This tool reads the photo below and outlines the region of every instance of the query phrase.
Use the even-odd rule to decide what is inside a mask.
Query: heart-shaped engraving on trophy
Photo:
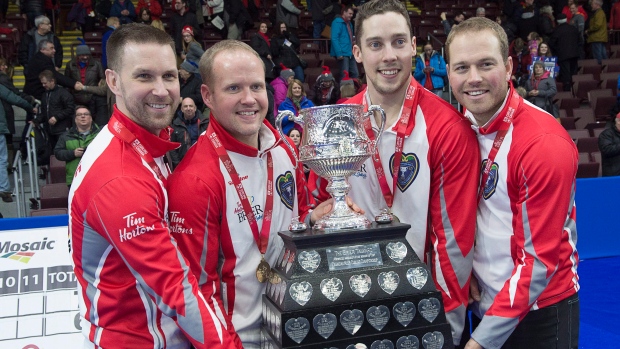
[[[306,318],[302,317],[292,318],[288,320],[285,324],[285,331],[290,338],[297,343],[300,344],[309,332],[310,328],[309,322]]]
[[[432,323],[439,314],[441,309],[441,302],[436,298],[432,297],[430,298],[421,300],[418,305],[418,312],[427,320]]]
[[[416,310],[415,306],[412,302],[406,301],[408,302],[399,302],[394,305],[393,310],[393,314],[395,318],[403,327],[407,327],[411,322],[416,314]]]
[[[416,268],[411,268],[407,270],[406,275],[407,279],[412,286],[420,291],[424,286],[428,279],[428,273],[426,269],[422,267],[414,267]]]
[[[391,242],[386,245],[386,253],[390,259],[394,260],[395,262],[400,263],[403,261],[407,254],[407,246],[402,242]]]
[[[435,331],[431,333],[430,332],[425,334],[422,338],[422,343],[424,348],[427,349],[439,349],[443,348],[444,342],[444,337],[442,333],[438,331]]]
[[[372,283],[372,279],[366,274],[361,274],[359,275],[352,275],[349,280],[350,287],[354,293],[363,298],[369,291],[371,287]]]
[[[300,265],[304,270],[310,273],[314,273],[318,268],[321,262],[321,258],[318,252],[314,250],[304,251],[300,252],[297,258]]]
[[[330,279],[323,279],[320,284],[321,293],[332,302],[338,298],[342,292],[343,288],[343,284],[341,280],[337,278],[332,278]]]
[[[313,322],[313,326],[316,332],[320,335],[325,339],[329,338],[336,328],[337,324],[337,317],[331,313],[325,314],[319,314],[314,317]]]
[[[399,284],[400,280],[399,275],[393,271],[383,272],[378,275],[378,283],[382,290],[391,295],[397,288]]]
[[[351,310],[346,310],[340,314],[340,322],[344,329],[352,335],[354,335],[361,327],[363,323],[364,319],[364,315],[362,311],[358,309]]]
[[[367,349],[367,346],[365,344],[361,343],[355,343],[357,344],[352,344],[346,347],[346,349]]]
[[[369,307],[366,313],[366,319],[376,330],[381,331],[389,321],[390,315],[389,308],[383,305],[375,306]]]
[[[306,281],[292,283],[289,289],[289,293],[292,299],[296,301],[299,305],[304,306],[310,299],[312,295],[313,291],[312,285]]]
[[[371,349],[394,349],[394,347],[393,343],[389,340],[385,339],[386,340],[378,340],[374,341],[371,345]]]
[[[396,349],[419,349],[419,341],[417,337],[413,335],[408,335],[410,336],[403,336],[398,339],[396,343]]]

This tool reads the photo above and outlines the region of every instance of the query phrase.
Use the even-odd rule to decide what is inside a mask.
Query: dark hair
[[[164,46],[168,44],[175,53],[175,45],[173,39],[166,33],[150,25],[135,23],[130,23],[119,27],[118,29],[114,30],[107,43],[106,48],[108,60],[108,67],[113,70],[120,70],[122,66],[122,57],[125,46],[129,44],[158,44]]]
[[[84,109],[88,110],[89,114],[90,112],[92,117],[92,113],[88,107],[84,105],[76,105],[75,110],[75,112],[76,114],[79,109]]]
[[[45,78],[48,81],[56,80],[52,71],[48,70],[44,70],[38,75],[39,79]]]
[[[370,17],[374,15],[383,14],[389,12],[394,12],[401,15],[405,18],[409,31],[409,36],[412,37],[413,33],[410,18],[405,6],[400,0],[372,0],[359,7],[356,17],[355,33],[356,43],[359,47],[363,33],[363,22]]]

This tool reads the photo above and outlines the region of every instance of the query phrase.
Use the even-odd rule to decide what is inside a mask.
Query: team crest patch
[[[401,192],[405,192],[413,182],[417,176],[419,172],[419,160],[417,156],[413,153],[402,153],[401,161],[398,175],[397,176],[397,185]],[[390,159],[390,171],[392,172],[394,160],[394,154]],[[391,173],[392,177],[395,174]]]
[[[295,184],[294,177],[290,171],[287,171],[286,173],[277,177],[276,181],[276,185],[277,191],[280,196],[281,201],[288,209],[293,210],[293,202],[295,194]]]
[[[491,166],[490,172],[486,182],[484,185],[483,195],[482,195],[485,200],[487,200],[495,193],[498,181],[499,174],[498,172],[499,168],[498,164],[494,162]],[[482,163],[481,172],[483,171],[487,163],[488,159],[484,159]]]

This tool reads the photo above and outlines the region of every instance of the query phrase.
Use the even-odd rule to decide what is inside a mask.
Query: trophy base
[[[351,215],[341,216],[335,216],[330,214],[324,215],[321,219],[317,220],[313,227],[313,230],[318,231],[331,232],[335,232],[343,230],[356,229],[365,229],[370,227],[372,223],[371,221],[367,219],[364,215],[351,212]]]

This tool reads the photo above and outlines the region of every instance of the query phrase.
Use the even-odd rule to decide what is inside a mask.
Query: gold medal
[[[257,267],[256,272],[256,276],[259,282],[264,283],[268,280],[270,279],[271,273],[271,269],[269,265],[265,260],[264,257],[261,257],[261,260]]]

